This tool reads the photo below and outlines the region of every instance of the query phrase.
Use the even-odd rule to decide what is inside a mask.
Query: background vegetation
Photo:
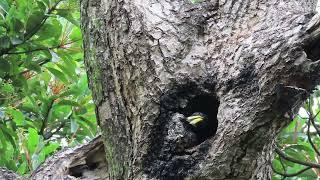
[[[94,111],[94,105],[91,99],[91,95],[87,85],[87,78],[84,70],[81,31],[79,27],[79,9],[77,0],[0,0],[0,157],[0,166],[4,166],[21,174],[28,174],[37,168],[49,155],[66,146],[72,146],[89,140],[97,134],[97,126]],[[293,179],[316,179],[320,174],[319,154],[320,138],[320,114],[320,91],[317,89],[288,127],[279,134],[277,141],[275,160],[273,162],[273,168],[275,172],[274,179],[284,179],[289,176]]]
[[[290,177],[290,179],[308,180],[317,179],[317,177],[320,177],[320,150],[319,152],[320,141],[320,90],[316,89],[309,99],[308,99],[303,107],[301,107],[299,112],[288,126],[287,128],[283,130],[278,136],[276,143],[275,149],[276,153],[275,158],[273,161],[273,169],[275,173],[274,179],[285,179]]]
[[[0,0],[0,157],[0,166],[4,166],[21,174],[26,174],[38,167],[49,155],[65,146],[73,146],[94,137],[97,132],[97,128],[94,111],[94,105],[87,84],[87,79],[84,69],[81,33],[79,25],[79,9],[77,0]]]

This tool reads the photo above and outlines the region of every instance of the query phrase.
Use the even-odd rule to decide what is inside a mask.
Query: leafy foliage
[[[87,79],[84,69],[81,32],[79,25],[79,12],[77,0],[0,0],[0,7],[0,155],[0,166],[4,166],[21,174],[25,174],[34,170],[50,155],[64,146],[75,145],[90,139],[97,133],[93,102],[91,98],[91,94],[87,86]]]
[[[305,103],[304,107],[301,107],[299,113],[289,125],[278,135],[277,144],[275,148],[277,153],[273,162],[273,168],[275,172],[273,179],[283,179],[290,176],[290,179],[304,180],[315,179],[320,175],[320,154],[319,150],[320,140],[320,91],[318,88]]]

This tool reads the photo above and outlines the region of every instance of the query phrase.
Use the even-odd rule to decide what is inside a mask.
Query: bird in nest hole
[[[190,126],[191,124],[192,129],[197,131],[198,130],[202,130],[200,129],[206,128],[207,122],[208,124],[208,119],[206,115],[204,113],[198,112],[193,113],[191,116],[190,116],[186,118],[186,122],[187,121]]]

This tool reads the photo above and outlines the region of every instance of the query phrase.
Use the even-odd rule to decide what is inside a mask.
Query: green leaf
[[[9,6],[7,2],[8,1],[0,1],[0,13],[2,11],[6,13],[9,11]]]
[[[25,162],[22,162],[22,165],[21,163],[17,170],[18,173],[22,175],[26,173],[28,169],[27,165],[27,161],[23,161]]]
[[[20,35],[20,34],[23,30],[25,25],[24,24],[21,20],[15,17],[12,17],[9,22],[10,23],[10,27],[11,33],[16,35]]]
[[[32,158],[32,169],[34,170],[35,169],[40,165],[41,161],[39,155],[40,154],[33,154],[31,160]]]
[[[45,146],[43,150],[46,156],[50,155],[60,147],[60,144],[54,142],[50,142],[49,145]]]
[[[12,130],[11,130],[5,126],[4,126],[0,124],[0,130],[2,131],[3,135],[6,139],[7,140],[10,142],[14,149],[18,148],[17,147],[14,137],[16,137],[16,136]]]
[[[3,49],[9,48],[11,45],[11,41],[9,37],[7,36],[3,36],[1,37],[0,38],[0,50]]]
[[[314,155],[314,152],[312,148],[311,148],[309,143],[302,143],[300,144],[290,145],[289,148],[291,148],[295,150],[297,152],[302,152],[304,151],[309,153],[310,156],[311,154]]]
[[[71,33],[69,37],[70,39],[70,40],[74,42],[74,41],[78,41],[82,39],[81,29],[77,27],[73,28]]]
[[[90,123],[89,125],[87,120],[87,122],[82,121],[78,121],[79,126],[80,124],[80,129],[82,133],[86,136],[90,136],[93,137],[96,130],[95,131],[94,126],[90,126]]]
[[[0,58],[0,77],[4,77],[7,73],[8,75],[11,69],[11,66],[9,62],[7,60],[3,59]]]
[[[24,121],[25,119],[23,113],[21,111],[13,109],[8,109],[7,112],[9,114],[13,117],[14,122],[19,126],[24,125]]]
[[[61,97],[59,98],[66,97],[71,95],[75,95],[77,93],[77,89],[76,88],[72,88],[67,90],[66,90],[57,96]]]
[[[1,150],[6,149],[7,149],[7,140],[4,134],[1,129],[0,127],[0,148]],[[0,152],[2,155],[3,153],[2,151],[2,153]]]
[[[48,67],[46,67],[52,74],[63,82],[67,84],[68,84],[68,81],[64,74],[65,73],[63,73],[60,71],[54,68]]]
[[[10,83],[3,83],[1,87],[0,85],[0,91],[4,93],[9,94],[14,93],[14,88],[12,84]]]
[[[272,161],[272,164],[273,168],[274,168],[279,171],[282,172],[283,171],[282,166],[279,160],[277,159],[276,159]]]
[[[71,133],[74,133],[78,130],[79,126],[74,118],[71,118]]]
[[[28,142],[27,146],[30,153],[33,154],[35,151],[39,142],[39,136],[37,130],[32,128],[28,128]]]
[[[306,180],[311,179],[317,179],[318,176],[316,175],[314,171],[310,169],[311,170],[308,170],[296,176],[299,177],[305,177],[308,179]]]
[[[71,13],[70,12],[72,11],[65,9],[57,9],[57,15],[58,15],[64,18],[76,26],[80,26],[79,21],[80,20],[77,20],[73,17]]]
[[[50,0],[42,0],[46,5],[48,8],[50,5]]]
[[[76,106],[80,106],[80,104],[76,102],[71,100],[66,100],[64,99],[60,101],[56,104],[61,105]]]
[[[25,64],[25,67],[30,70],[32,70],[38,73],[41,73],[41,67],[38,63],[34,62],[29,62]]]
[[[27,21],[26,28],[26,34],[25,34],[28,39],[28,35],[29,36],[36,31],[38,31],[40,27],[41,22],[43,21],[44,17],[45,16],[43,11],[34,11],[36,12],[32,12],[34,13],[30,15]]]
[[[15,171],[16,171],[17,168],[16,165],[15,161],[11,160],[13,159],[8,159],[7,164],[6,162],[6,167],[8,167],[8,169]]]
[[[43,12],[47,11],[45,10],[47,9],[45,4],[43,4],[45,3],[39,0],[37,2],[37,9],[39,9]]]
[[[62,31],[62,26],[60,22],[58,20],[54,19],[55,20],[51,20],[49,23],[45,23],[42,27],[37,33],[37,35],[40,36],[36,39],[39,41],[52,38],[55,39],[59,39],[60,36]]]
[[[66,67],[60,64],[57,64],[57,66],[61,69],[63,73],[67,74],[69,77],[69,78],[75,80],[73,79],[77,79],[77,76],[75,72],[75,69],[72,68],[72,66]]]
[[[303,161],[307,160],[306,159],[303,153],[302,155],[301,152],[295,150],[290,148],[286,148],[285,151],[286,154],[296,159]]]

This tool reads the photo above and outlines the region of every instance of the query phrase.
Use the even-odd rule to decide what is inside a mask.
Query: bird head
[[[200,112],[195,112],[197,113],[194,113],[190,116],[186,118],[186,121],[191,125],[194,127],[198,127],[201,124],[207,120],[206,114],[205,116],[204,114]]]

